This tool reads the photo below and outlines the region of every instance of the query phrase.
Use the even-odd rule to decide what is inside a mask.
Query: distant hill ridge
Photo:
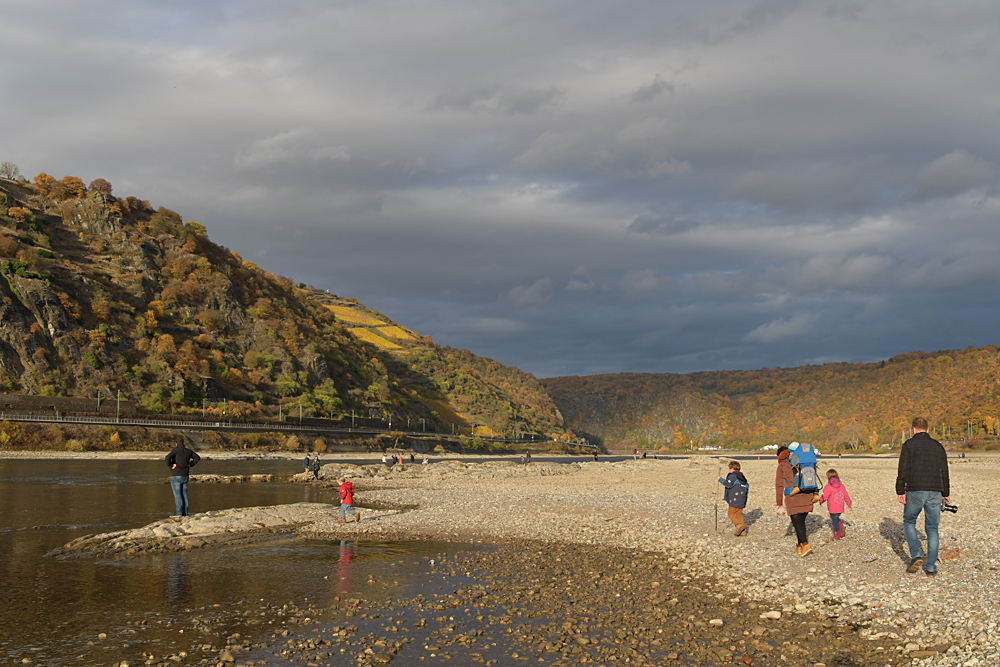
[[[835,447],[881,450],[883,444],[899,444],[914,415],[928,418],[934,436],[955,439],[996,437],[1000,426],[1000,350],[994,346],[956,351],[910,352],[879,363],[839,363],[784,369],[703,372],[690,374],[621,374],[548,378],[541,381],[563,415],[567,429],[593,440],[643,447],[758,446],[795,440],[812,442],[826,448]]]
[[[442,347],[352,299],[339,297],[274,274],[209,239],[206,226],[135,197],[115,198],[110,183],[99,178],[87,185],[72,175],[58,180],[42,172],[33,181],[0,179],[0,392],[88,397],[118,393],[153,412],[223,412],[232,417],[275,416],[279,413],[321,417],[372,416],[392,420],[394,427],[453,433],[456,424],[483,433],[562,435],[562,419],[537,380],[531,375],[466,351]]]

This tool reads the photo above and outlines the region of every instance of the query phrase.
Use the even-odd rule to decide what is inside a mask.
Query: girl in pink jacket
[[[836,470],[831,469],[826,472],[828,482],[820,498],[820,504],[829,501],[828,508],[830,515],[833,533],[832,540],[840,540],[845,533],[843,525],[840,520],[840,516],[844,511],[845,505],[853,511],[852,502],[847,490],[840,480]]]

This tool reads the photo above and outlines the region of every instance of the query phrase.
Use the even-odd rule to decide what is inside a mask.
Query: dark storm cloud
[[[1000,8],[986,3],[881,3],[761,1],[707,3],[520,1],[505,3],[427,3],[93,2],[84,7],[67,0],[5,7],[2,90],[0,160],[16,161],[24,172],[108,178],[119,195],[136,194],[208,225],[211,237],[271,270],[362,301],[442,343],[466,348],[542,375],[623,371],[683,371],[884,358],[902,351],[993,344],[1000,317],[991,305],[1000,282],[998,213]]]

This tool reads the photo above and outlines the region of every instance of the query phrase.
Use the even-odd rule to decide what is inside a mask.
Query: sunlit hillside
[[[558,412],[534,376],[463,351],[443,348],[362,304],[276,275],[209,239],[207,226],[135,197],[116,197],[109,182],[97,178],[89,184],[72,176],[56,179],[43,173],[30,182],[0,178],[0,392],[56,396],[122,395],[149,412],[226,412],[232,418],[297,413],[334,419],[355,414],[452,433],[456,424],[485,424],[495,432],[551,434],[564,432]]]

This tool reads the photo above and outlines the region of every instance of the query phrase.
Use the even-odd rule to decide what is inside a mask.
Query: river
[[[355,593],[372,573],[392,570],[400,576],[400,559],[448,550],[447,544],[422,542],[366,543],[284,540],[234,549],[210,550],[119,560],[84,559],[59,561],[44,554],[80,536],[141,526],[173,514],[173,498],[162,461],[54,460],[0,460],[0,575],[5,602],[0,607],[0,659],[7,663],[28,660],[34,665],[113,664],[128,658],[135,665],[140,654],[172,655],[196,645],[223,644],[227,633],[255,631],[245,612],[250,608],[302,604],[323,608],[334,596]],[[331,502],[332,492],[315,487],[287,483],[191,484],[192,513],[229,508],[302,502]],[[198,466],[198,472],[224,474],[275,473],[285,478],[302,470],[298,461],[205,461]],[[214,619],[209,632],[202,626],[195,637],[183,628],[195,614]]]

